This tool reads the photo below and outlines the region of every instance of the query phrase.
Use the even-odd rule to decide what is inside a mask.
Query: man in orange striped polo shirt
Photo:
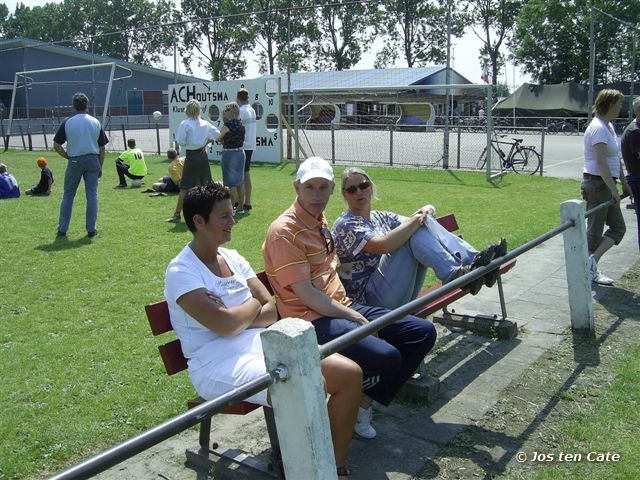
[[[297,195],[293,204],[271,224],[263,248],[266,272],[276,296],[276,304],[281,317],[295,317],[313,322],[320,345],[390,312],[383,308],[356,304],[348,297],[337,273],[338,260],[333,240],[323,212],[335,187],[334,177],[331,165],[320,157],[310,157],[299,166],[294,187]],[[407,316],[380,330],[377,337],[370,336],[344,349],[341,353],[358,363],[364,372],[363,397],[355,430],[362,438],[373,438],[377,435],[371,424],[371,407],[372,399],[387,406],[435,343],[436,331],[430,322],[411,316]]]

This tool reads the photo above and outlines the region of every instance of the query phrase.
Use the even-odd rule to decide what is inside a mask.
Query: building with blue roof
[[[0,109],[4,110],[3,118],[8,117],[14,85],[15,72],[19,72],[96,64],[116,63],[115,77],[110,94],[110,115],[148,115],[157,110],[167,114],[167,99],[168,85],[175,83],[186,83],[207,81],[199,78],[151,67],[61,46],[25,38],[0,40],[0,56],[2,64],[0,71]],[[65,116],[71,112],[70,104],[73,93],[81,90],[89,96],[92,110],[94,106],[100,114],[106,97],[110,72],[109,68],[88,68],[55,72],[31,74],[26,80],[21,76],[15,98],[14,118],[47,118],[53,116]]]

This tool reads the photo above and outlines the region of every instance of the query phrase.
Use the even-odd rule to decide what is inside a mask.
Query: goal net
[[[109,105],[113,82],[131,76],[131,70],[112,62],[25,71],[15,73],[8,119],[3,123],[5,150],[10,147],[23,147],[27,137],[30,143],[36,134],[38,139],[48,136],[47,143],[51,146],[52,138],[62,121],[75,112],[71,103],[72,95],[77,92],[84,92],[89,99],[89,113],[101,120],[103,128],[107,129],[109,121]],[[115,77],[116,69],[124,69],[127,73],[120,77]],[[45,145],[28,145],[34,148],[43,148]]]

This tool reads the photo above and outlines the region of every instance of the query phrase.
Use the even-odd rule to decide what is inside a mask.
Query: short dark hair
[[[240,100],[244,101],[248,101],[249,93],[246,89],[242,88],[237,93],[237,98]]]
[[[128,147],[130,148],[134,148],[136,147],[136,143],[135,139],[128,139],[127,142]]]
[[[78,92],[73,95],[72,100],[73,107],[77,111],[86,111],[88,106],[88,102],[89,102],[88,98],[83,92]]]
[[[171,148],[167,150],[167,157],[172,160],[178,157],[178,153],[175,149]]]
[[[183,207],[183,215],[187,226],[191,232],[195,232],[196,228],[193,219],[194,215],[199,215],[208,223],[210,213],[215,205],[217,203],[231,198],[231,194],[229,188],[218,182],[210,181],[204,184],[194,187],[188,190],[185,197]]]

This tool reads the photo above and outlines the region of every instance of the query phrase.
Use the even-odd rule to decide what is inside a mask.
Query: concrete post
[[[571,200],[561,203],[561,217],[563,223],[571,220],[575,221],[575,226],[564,231],[563,235],[568,293],[570,308],[572,330],[587,332],[591,334],[595,334],[594,313],[588,263],[588,250],[583,202],[579,200]]]
[[[286,477],[293,479],[318,480],[336,480],[337,476],[325,397],[324,385],[320,367],[320,357],[315,331],[310,322],[291,318],[287,318],[279,321],[261,334],[267,370],[271,371],[276,368],[283,365],[288,369],[288,380],[274,383],[270,388],[271,401],[273,406]]]

